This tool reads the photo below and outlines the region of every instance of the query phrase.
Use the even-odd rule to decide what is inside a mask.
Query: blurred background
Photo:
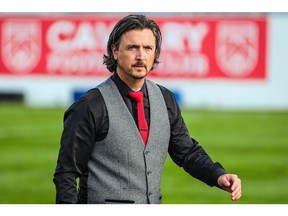
[[[144,13],[158,23],[162,32],[163,41],[159,66],[149,74],[149,78],[173,91],[181,107],[185,121],[191,134],[204,147],[214,161],[219,161],[230,172],[238,174],[243,183],[243,198],[236,203],[260,204],[288,203],[288,123],[288,13],[214,13]],[[63,115],[66,109],[85,92],[101,83],[111,75],[102,63],[108,37],[115,23],[128,13],[0,13],[0,203],[55,203],[55,188],[52,181],[57,159],[62,128]],[[229,194],[216,188],[212,188],[192,178],[180,168],[175,165],[168,156],[164,169],[162,189],[164,203],[231,203]]]

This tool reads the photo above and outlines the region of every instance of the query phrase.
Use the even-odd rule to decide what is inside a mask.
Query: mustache
[[[146,64],[142,62],[137,62],[134,64],[132,64],[132,67],[142,67],[147,68]]]

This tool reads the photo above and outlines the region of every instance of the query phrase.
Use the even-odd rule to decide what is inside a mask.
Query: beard
[[[142,79],[146,77],[149,74],[150,70],[147,66],[146,64],[140,62],[136,62],[138,63],[132,64],[130,68],[125,68],[118,64],[118,68],[125,74],[125,76],[135,79]]]

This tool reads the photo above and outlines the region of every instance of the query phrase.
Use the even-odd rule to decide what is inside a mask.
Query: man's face
[[[151,30],[149,29],[145,29],[143,30],[132,30],[125,33],[122,37],[119,46],[118,51],[113,45],[112,49],[114,58],[117,60],[117,71],[120,77],[131,80],[136,79],[141,79],[145,78],[150,71],[152,67],[154,62],[156,45],[155,38]]]

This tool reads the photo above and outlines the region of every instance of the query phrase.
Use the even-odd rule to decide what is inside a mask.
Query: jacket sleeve
[[[184,168],[184,170],[194,177],[211,186],[219,186],[217,182],[218,177],[223,174],[227,173],[220,163],[214,163],[210,157],[204,149],[199,144],[195,139],[191,137],[189,133],[183,118],[175,97],[172,92],[167,91],[163,94],[166,102],[169,118],[171,129],[171,135],[168,152],[170,156],[175,163],[179,166]]]
[[[85,178],[84,174],[86,169],[89,158],[95,142],[95,124],[93,114],[89,105],[89,101],[83,98],[68,108],[64,115],[64,128],[62,133],[61,142],[58,158],[56,169],[53,180],[56,186],[56,203],[78,203],[78,195],[76,179],[79,177]]]

